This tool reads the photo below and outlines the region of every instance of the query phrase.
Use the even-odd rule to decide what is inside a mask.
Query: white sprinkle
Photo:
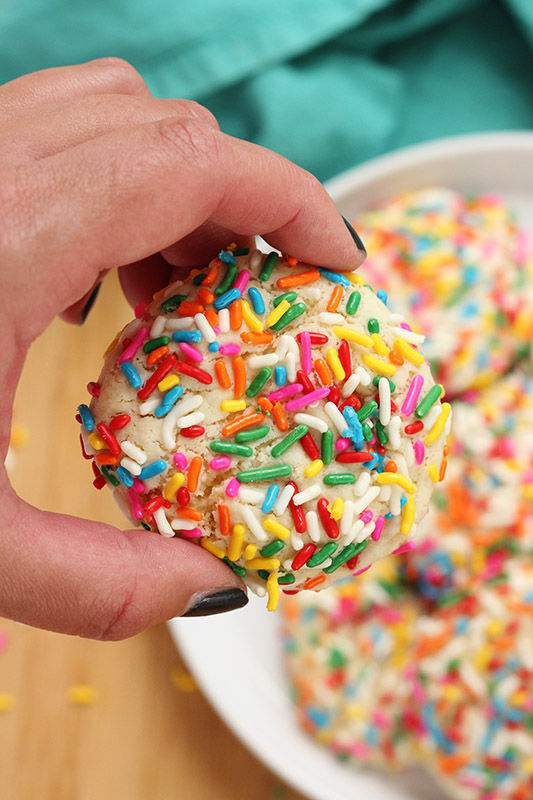
[[[364,528],[364,522],[358,518],[349,530],[347,534],[343,537],[342,541],[342,545],[345,546],[353,542],[358,536]]]
[[[153,518],[156,524],[161,535],[167,538],[174,536],[174,532],[167,519],[164,507],[161,506],[153,512]]]
[[[222,334],[229,332],[230,328],[230,312],[228,308],[222,308],[218,313],[218,326]]]
[[[340,314],[336,313],[324,312],[320,312],[318,316],[320,322],[327,324],[335,325],[339,324],[343,325],[346,323],[346,319]]]
[[[319,525],[317,512],[313,511],[308,511],[305,515],[307,526],[307,531],[312,542],[317,543],[321,540],[321,534]]]
[[[193,317],[186,317],[182,318],[170,318],[166,320],[166,328],[170,331],[176,331],[187,330],[192,328],[194,321]]]
[[[360,383],[361,379],[360,375],[356,373],[352,373],[348,378],[341,389],[340,393],[342,397],[346,397],[350,396]]]
[[[382,425],[388,425],[391,420],[391,394],[389,380],[388,382],[387,378],[381,377],[378,383],[379,399],[380,403],[379,414],[379,419]]]
[[[206,317],[202,313],[198,313],[194,315],[194,321],[198,329],[201,333],[206,342],[211,343],[216,342],[217,337],[215,332]]]
[[[296,380],[296,359],[294,353],[290,352],[286,355],[285,361],[287,376],[289,383],[294,383]]]
[[[273,509],[273,513],[277,516],[283,514],[295,492],[295,488],[290,485],[286,485],[279,495],[274,505]]]
[[[401,512],[401,506],[402,488],[398,486],[393,485],[391,488],[390,511],[393,516],[399,516]]]
[[[340,524],[340,531],[343,536],[349,533],[353,524],[353,507],[354,505],[352,501],[348,500],[344,502],[343,511]]]
[[[167,321],[167,316],[158,316],[154,321],[150,330],[150,337],[151,339],[160,337],[165,329]]]
[[[443,434],[445,437],[450,433],[452,421],[453,411],[450,411],[450,412],[443,431]]]
[[[367,539],[372,533],[375,527],[375,521],[371,521],[366,524],[356,538],[356,543],[359,543]]]
[[[409,343],[416,345],[422,344],[425,340],[425,336],[421,334],[416,333],[400,327],[394,327],[392,330],[395,336],[402,338]]]
[[[265,542],[268,538],[268,534],[259,522],[251,508],[248,506],[244,506],[240,509],[242,518],[246,526],[247,526],[258,542]]]
[[[201,406],[203,402],[203,399],[201,395],[196,394],[187,396],[180,400],[178,402],[174,408],[178,411],[178,417],[184,416],[195,410]]]
[[[287,334],[288,338],[288,348],[289,352],[293,354],[295,358],[295,362],[298,366],[300,363],[300,349],[296,340],[293,336]]]
[[[322,490],[319,484],[313,484],[302,491],[294,494],[293,501],[296,506],[299,506],[314,499],[320,495]]]
[[[380,502],[389,503],[391,495],[392,487],[390,484],[389,485],[385,485],[381,487],[380,498]]]
[[[381,486],[371,486],[364,495],[354,502],[354,508],[353,510],[354,516],[359,516],[368,506],[371,503],[377,498],[380,493]]]
[[[264,257],[264,253],[257,249],[254,249],[251,253],[249,257],[249,263],[251,268],[256,269],[262,262]]]
[[[249,487],[245,485],[241,485],[239,488],[239,494],[238,492],[239,501],[247,502],[253,505],[262,505],[264,501],[266,496],[266,492],[260,490],[252,487]]]
[[[132,476],[138,476],[142,470],[141,465],[132,459],[127,457],[125,457],[120,461],[120,465],[125,469],[129,471]]]
[[[253,573],[249,573],[246,577],[246,585],[257,597],[261,598],[265,597],[266,593],[266,586],[265,582],[260,579],[254,577]]]
[[[317,287],[313,286],[309,288],[308,287],[307,292],[309,297],[315,300],[319,300],[321,298],[322,294],[321,290]]]
[[[138,409],[141,416],[145,416],[151,414],[160,404],[160,399],[156,398],[152,398],[140,404]]]
[[[198,522],[193,520],[177,518],[171,521],[171,525],[174,530],[192,530],[198,527]]]
[[[280,361],[283,360],[289,351],[290,342],[290,338],[287,334],[283,334],[278,345],[276,349],[276,353]]]
[[[400,428],[401,422],[400,418],[397,414],[396,416],[392,417],[387,427],[387,432],[389,440],[388,444],[390,449],[395,450],[399,449],[401,445]]]
[[[442,412],[442,408],[440,404],[433,407],[428,413],[426,417],[423,419],[424,423],[425,431],[429,432],[440,416]]]
[[[247,360],[247,365],[252,369],[260,369],[264,367],[268,367],[276,365],[280,359],[276,353],[271,353],[263,355],[250,355]]]
[[[301,550],[303,546],[303,540],[301,536],[297,532],[293,531],[290,536],[290,541],[293,548],[297,551]]]
[[[397,313],[392,313],[389,318],[389,321],[391,325],[399,325],[399,323],[403,322],[405,318],[404,315]]]
[[[327,415],[336,428],[341,437],[345,431],[348,427],[348,426],[344,417],[336,405],[332,401],[328,401],[325,405],[324,410]]]
[[[169,450],[173,449],[175,445],[175,441],[174,430],[176,426],[176,420],[181,414],[181,410],[178,405],[173,407],[169,413],[164,417],[161,432],[162,442],[165,447]]]
[[[203,412],[197,411],[190,414],[178,417],[176,421],[176,425],[181,429],[190,427],[196,425],[200,425],[205,419],[205,415]]]
[[[313,415],[304,413],[297,413],[294,417],[295,422],[298,424],[303,424],[318,431],[322,434],[328,430],[328,426],[325,420],[319,418]]]
[[[355,370],[355,374],[359,375],[362,386],[366,386],[370,385],[371,381],[371,376],[364,367],[358,366]]]
[[[353,487],[353,491],[355,495],[359,497],[364,495],[371,483],[371,477],[370,472],[365,470],[361,472],[355,483]]]
[[[139,464],[142,465],[146,462],[147,457],[143,450],[128,440],[124,440],[124,441],[120,443],[121,448],[124,453]]]
[[[282,564],[285,570],[287,571],[291,571],[292,567],[292,559],[286,559]],[[247,580],[248,582],[248,577]]]

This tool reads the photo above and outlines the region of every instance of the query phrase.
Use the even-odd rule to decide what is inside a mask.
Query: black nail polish
[[[344,216],[342,218],[352,238],[356,244],[357,248],[364,253],[367,254],[366,249],[362,241],[359,236],[355,230]]]
[[[238,588],[229,588],[216,591],[199,597],[193,604],[182,616],[185,617],[192,617],[213,615],[241,608],[248,603],[248,598],[245,592]]]
[[[86,319],[94,304],[100,290],[102,284],[101,280],[95,287],[92,292],[87,301],[82,311],[80,322],[80,325],[84,323]]]

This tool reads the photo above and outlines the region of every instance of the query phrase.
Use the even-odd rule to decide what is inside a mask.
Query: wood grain
[[[184,666],[164,624],[118,644],[95,642],[33,629],[10,621],[0,621],[0,627],[10,638],[0,657],[0,693],[11,693],[16,699],[15,708],[0,714],[0,797],[12,800],[167,800],[185,797],[189,800],[304,800],[254,758],[222,723],[197,689],[190,691]],[[99,375],[102,353],[120,325],[132,316],[120,292],[115,274],[110,274],[84,327],[75,329],[57,320],[33,346],[27,360],[17,396],[14,422],[29,429],[29,442],[17,451],[12,481],[19,494],[38,507],[110,522],[122,527],[124,522],[109,493],[92,489],[90,464],[80,456],[75,408],[88,397],[84,386]],[[66,697],[70,687],[81,684],[96,688],[99,699],[87,707],[74,706]]]

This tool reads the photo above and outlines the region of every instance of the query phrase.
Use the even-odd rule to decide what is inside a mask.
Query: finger
[[[119,276],[122,289],[129,303],[134,307],[139,303],[149,301],[157,291],[168,285],[172,280],[172,266],[162,257],[160,252],[119,269]]]
[[[4,534],[2,561],[0,565],[0,614],[37,627],[98,639],[117,640],[133,635],[150,626],[185,613],[205,595],[216,593],[218,608],[230,610],[246,603],[244,585],[228,567],[198,546],[177,538],[167,539],[146,531],[120,531],[110,526],[63,515],[40,511],[15,498],[8,500],[15,522]]]
[[[117,94],[138,95],[147,97],[151,95],[142,77],[133,66],[123,59],[111,57],[98,59],[77,65],[47,69],[28,74],[15,79],[0,87],[0,116],[4,123],[16,117],[25,110],[39,104],[61,100],[69,100],[89,94]]]

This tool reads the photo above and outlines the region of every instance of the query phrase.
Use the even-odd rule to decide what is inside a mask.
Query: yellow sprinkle
[[[396,338],[394,344],[395,350],[401,354],[406,359],[418,367],[424,363],[424,357],[421,352],[418,351],[402,338]]]
[[[493,653],[492,647],[486,643],[485,645],[481,646],[475,655],[473,661],[473,665],[476,670],[480,672],[485,670],[492,657]]]
[[[246,323],[251,331],[258,333],[263,332],[264,328],[264,324],[252,311],[248,302],[244,300],[241,300],[241,303],[243,318]]]
[[[530,340],[533,336],[533,327],[532,323],[533,321],[530,316],[530,312],[529,308],[521,310],[518,314],[513,325],[513,335],[522,339]]]
[[[530,774],[533,774],[533,758],[529,758],[525,759],[522,763],[525,771]]]
[[[273,534],[277,537],[282,540],[286,540],[290,535],[290,530],[272,518],[269,517],[262,521],[263,527],[268,531]]]
[[[322,469],[324,465],[322,459],[314,459],[304,470],[304,475],[307,479],[313,477],[319,473]]]
[[[180,378],[175,374],[170,374],[164,378],[157,384],[157,388],[162,392],[165,392],[176,386],[180,384]]]
[[[176,472],[172,477],[167,483],[164,489],[163,495],[165,499],[170,501],[174,499],[179,488],[182,486],[185,481],[185,475],[180,472]]]
[[[267,591],[268,595],[267,610],[271,612],[275,611],[278,607],[280,596],[280,592],[278,580],[278,574],[272,571],[267,580]]]
[[[486,631],[489,637],[494,637],[500,635],[505,630],[505,626],[501,619],[492,619],[487,623],[486,627]]]
[[[400,526],[400,532],[405,535],[409,533],[413,525],[415,513],[415,503],[413,495],[410,493],[404,506]]]
[[[358,720],[362,720],[367,718],[368,712],[366,708],[362,705],[354,703],[350,703],[345,706],[345,711],[346,715],[349,719]]]
[[[103,354],[103,358],[105,359],[108,354],[113,350],[118,343],[123,332],[126,326],[124,326],[124,328],[119,332],[117,334],[114,339],[109,345],[106,349]]]
[[[355,272],[344,272],[340,274],[343,274],[351,283],[360,285],[364,284],[364,280],[361,275]]]
[[[496,371],[488,369],[478,373],[472,382],[472,387],[476,389],[481,389],[485,388],[494,382],[497,377]]]
[[[383,361],[375,356],[368,354],[363,354],[362,360],[371,369],[380,374],[387,376],[392,376],[396,371],[396,367],[391,363]]]
[[[339,497],[335,499],[335,500],[332,506],[331,505],[330,515],[333,519],[338,520],[342,517],[344,505],[343,499]]]
[[[452,684],[445,685],[441,687],[443,698],[450,702],[456,702],[461,700],[462,693],[459,687]]]
[[[106,443],[99,434],[95,430],[89,434],[87,438],[92,447],[96,450],[101,450],[106,447]]]
[[[345,371],[340,361],[337,350],[333,347],[326,350],[326,359],[333,372],[336,379],[339,380],[343,380],[346,376]]]
[[[384,472],[376,475],[376,482],[381,485],[390,484],[398,485],[410,494],[416,493],[416,486],[406,476],[396,473]]]
[[[373,348],[374,343],[371,337],[358,331],[357,330],[341,326],[333,326],[333,331],[334,335],[341,339],[345,339],[367,348]]]
[[[246,568],[254,570],[258,570],[262,569],[267,570],[277,570],[280,566],[280,560],[273,558],[266,558],[259,557],[248,560],[245,564]]]
[[[241,524],[236,524],[233,528],[228,548],[228,557],[230,561],[236,561],[240,558],[245,535],[245,527]]]
[[[375,350],[378,355],[385,356],[389,354],[390,350],[385,344],[378,333],[374,333],[371,337],[373,341]]]
[[[176,668],[171,671],[171,681],[174,687],[183,692],[190,693],[198,691],[198,686],[193,676],[189,672]]]
[[[220,559],[224,558],[226,555],[226,551],[219,547],[207,539],[203,539],[200,544],[205,549]]]
[[[231,400],[221,401],[220,408],[222,412],[234,412],[244,410],[246,409],[246,399],[238,399],[236,400]]]
[[[255,556],[257,552],[257,546],[254,544],[250,543],[245,547],[243,555],[245,560],[245,561],[249,561],[253,559]]]
[[[527,692],[523,690],[516,690],[509,698],[509,702],[513,705],[517,707],[521,707],[529,700],[529,696]]]
[[[523,498],[527,500],[532,500],[533,498],[533,484],[523,484],[521,493]]]
[[[67,700],[71,705],[80,706],[88,706],[92,705],[98,701],[100,697],[99,691],[94,687],[87,685],[73,685],[67,689]]]
[[[274,308],[267,318],[265,323],[267,327],[270,327],[280,320],[281,318],[286,312],[290,307],[290,303],[284,299],[279,304],[276,308]]]
[[[435,483],[439,482],[439,471],[437,467],[433,462],[428,468],[428,472],[431,480]]]
[[[449,416],[451,409],[451,405],[448,403],[443,403],[441,413],[433,426],[425,438],[424,442],[426,445],[430,445],[437,440],[443,431]]]
[[[8,712],[14,708],[17,702],[17,700],[15,696],[9,693],[0,693],[0,713]]]

